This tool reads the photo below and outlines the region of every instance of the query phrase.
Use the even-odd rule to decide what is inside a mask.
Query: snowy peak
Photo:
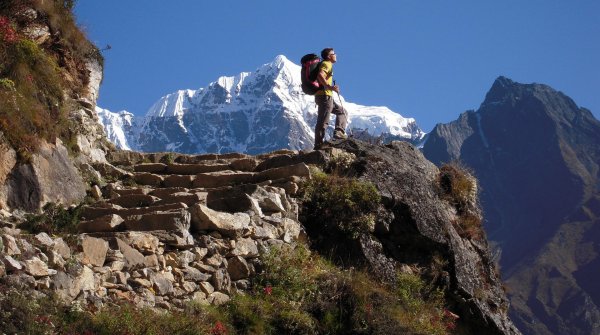
[[[302,94],[300,73],[301,67],[282,55],[277,55],[274,60],[259,67],[253,72],[243,72],[234,76],[222,76],[205,87],[194,90],[181,90],[162,97],[150,108],[145,117],[139,117],[127,121],[122,114],[103,118],[106,129],[111,128],[116,145],[142,151],[176,151],[184,153],[213,153],[240,152],[255,154],[281,149],[309,149],[313,147],[317,110],[313,96]],[[385,107],[372,107],[360,105],[346,101],[343,96],[335,96],[336,101],[340,98],[349,115],[349,127],[364,138],[380,137],[388,139],[402,139],[417,142],[425,135],[411,118],[405,118]],[[123,125],[124,129],[117,131],[118,125]]]

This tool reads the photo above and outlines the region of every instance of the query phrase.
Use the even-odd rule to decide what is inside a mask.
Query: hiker
[[[326,130],[328,126],[331,113],[336,115],[334,135],[333,133],[333,139],[347,139],[345,131],[347,124],[347,114],[345,110],[333,100],[333,91],[339,94],[339,86],[334,84],[333,79],[333,64],[337,61],[337,57],[333,48],[326,48],[321,51],[321,57],[323,60],[320,64],[317,79],[322,88],[315,93],[315,101],[318,107],[318,113],[317,122],[315,128],[315,150],[319,149],[322,145],[324,140]]]

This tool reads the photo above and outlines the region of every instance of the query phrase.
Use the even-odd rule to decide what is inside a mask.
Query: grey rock
[[[21,254],[21,250],[20,250],[14,237],[10,235],[2,235],[2,240],[4,248],[3,252],[7,255],[10,256],[19,255]]]
[[[120,224],[125,220],[120,216],[116,214],[110,214],[88,221],[81,221],[78,226],[78,231],[81,233],[106,232],[115,231]]]
[[[208,282],[202,282],[198,284],[200,288],[207,296],[213,293],[214,291],[214,287]]]
[[[123,255],[124,259],[124,268],[129,270],[138,268],[143,267],[145,263],[145,259],[143,255],[138,251],[130,246],[122,240],[116,237],[117,244],[119,249]]]
[[[231,256],[240,256],[244,258],[254,258],[259,256],[258,248],[256,242],[249,238],[244,238],[236,240],[235,247],[231,252]]]
[[[6,180],[7,207],[15,209],[21,209],[29,211],[36,211],[46,204],[51,202],[69,205],[80,202],[86,195],[86,185],[69,156],[66,148],[58,140],[56,146],[45,142],[41,143],[37,152],[33,153],[30,163],[16,165]]]
[[[24,263],[24,269],[26,273],[32,276],[37,277],[47,276],[50,274],[49,271],[47,264],[38,258],[36,257],[31,258],[33,259],[26,260],[22,263]]]
[[[203,282],[208,281],[211,277],[211,275],[203,273],[199,270],[195,268],[191,267],[187,267],[182,270],[184,275],[184,279],[188,281],[199,282]]]
[[[221,292],[213,292],[208,298],[209,302],[214,305],[218,305],[216,306],[222,305],[226,303],[231,299],[228,295]]]
[[[160,230],[184,232],[189,230],[191,219],[191,213],[184,209],[174,210],[166,212],[147,213],[147,214],[129,216],[123,224],[127,229],[137,231],[151,231]]]
[[[12,257],[6,254],[3,258],[3,262],[8,273],[21,270],[23,267],[20,262],[16,260]]]
[[[83,251],[83,258],[82,260],[84,264],[88,264],[94,266],[103,266],[107,253],[109,247],[108,242],[102,239],[92,237],[84,235],[81,240],[81,244]]]
[[[228,259],[228,266],[227,270],[229,274],[232,281],[235,281],[248,278],[250,274],[250,269],[246,261],[243,257],[237,256]]]
[[[250,218],[248,214],[242,213],[231,214],[222,212],[215,211],[201,204],[197,204],[191,208],[192,218],[192,225],[197,230],[215,230],[227,236],[240,236],[249,228]]]
[[[157,273],[152,276],[151,277],[152,286],[157,294],[163,296],[171,294],[174,290],[172,281],[168,277],[163,274],[159,273]]]

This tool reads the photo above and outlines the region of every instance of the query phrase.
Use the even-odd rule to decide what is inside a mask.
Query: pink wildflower
[[[269,285],[267,285],[264,289],[264,293],[267,295],[271,295],[272,293],[272,287]]]
[[[212,335],[225,335],[227,334],[227,330],[225,326],[219,321],[217,321],[211,332]]]

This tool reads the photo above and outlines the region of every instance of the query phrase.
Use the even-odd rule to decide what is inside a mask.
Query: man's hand
[[[339,91],[339,86],[337,85],[333,85],[335,86],[331,86],[331,90],[332,90],[336,92],[339,94],[340,90]]]

